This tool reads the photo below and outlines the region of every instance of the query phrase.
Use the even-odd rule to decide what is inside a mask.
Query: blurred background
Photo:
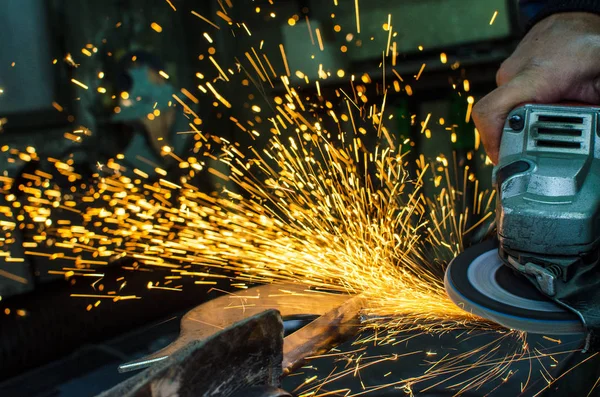
[[[174,168],[162,155],[156,138],[192,156],[199,152],[195,129],[250,145],[255,143],[230,119],[250,120],[257,125],[268,120],[252,107],[287,93],[279,77],[261,81],[254,72],[236,73],[249,66],[246,53],[261,51],[267,78],[271,68],[280,75],[289,67],[291,85],[299,87],[300,93],[322,102],[350,90],[349,78],[355,76],[354,89],[375,98],[382,78],[397,82],[387,95],[386,113],[394,116],[385,124],[400,140],[412,139],[409,157],[413,163],[420,153],[427,159],[443,155],[450,161],[469,166],[484,188],[489,187],[491,170],[479,145],[468,106],[495,87],[495,74],[501,62],[514,50],[522,31],[515,0],[361,0],[360,35],[356,31],[355,2],[306,0],[85,0],[4,0],[2,4],[0,46],[0,189],[4,185],[0,208],[14,208],[11,217],[0,211],[0,220],[25,224],[18,206],[24,189],[38,187],[32,175],[37,171],[55,174],[55,180],[67,186],[75,181],[57,173],[52,161],[66,163],[83,176],[77,183],[84,184],[99,171],[113,172],[111,165],[117,158],[157,179],[156,168]],[[89,310],[96,300],[70,299],[87,280],[65,277],[62,261],[52,256],[51,241],[47,246],[48,255],[31,255],[20,242],[34,229],[26,225],[0,239],[4,255],[0,256],[0,395],[87,396],[106,390],[126,377],[115,372],[115,364],[160,348],[177,334],[180,313],[216,294],[193,284],[181,292],[147,291],[147,298],[115,305],[104,303]],[[381,70],[382,49],[386,48],[389,14],[393,24],[396,63]],[[209,173],[199,171],[191,183],[210,191],[222,189],[222,182]],[[209,82],[231,78],[232,82],[218,86],[220,94],[229,100],[231,108],[205,94]],[[128,275],[129,289],[143,289],[151,278],[143,271]],[[118,279],[130,264],[120,262],[104,270]],[[142,106],[131,101],[147,92],[156,100]],[[173,112],[159,100],[171,101],[174,93],[181,99]],[[34,160],[20,162],[15,153],[28,153]],[[302,82],[317,80],[325,72],[318,89]],[[288,65],[283,63],[280,44],[284,46]],[[26,258],[15,264],[5,258]],[[333,108],[346,106],[340,101]]]

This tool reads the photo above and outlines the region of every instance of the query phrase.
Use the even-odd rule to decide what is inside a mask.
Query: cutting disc
[[[498,244],[496,239],[486,241],[469,248],[452,260],[445,274],[445,287],[448,295],[453,302],[464,310],[493,321],[510,329],[515,329],[534,333],[558,335],[584,333],[585,331],[582,323],[577,315],[546,297],[528,280],[503,263],[498,254]]]

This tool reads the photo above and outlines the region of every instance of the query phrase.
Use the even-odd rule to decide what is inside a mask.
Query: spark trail
[[[338,395],[359,395],[387,388],[400,388],[408,393],[422,383],[424,388],[445,385],[459,393],[481,387],[494,380],[501,386],[513,375],[512,364],[522,361],[551,360],[549,351],[530,348],[524,334],[507,330],[462,311],[446,297],[441,276],[449,259],[460,253],[479,225],[493,218],[494,192],[480,191],[471,170],[464,168],[460,179],[454,163],[441,156],[431,162],[422,157],[411,161],[403,148],[412,144],[384,125],[384,110],[389,87],[400,93],[402,78],[393,70],[398,79],[374,90],[382,103],[370,105],[366,95],[372,80],[368,74],[349,79],[350,87],[335,92],[341,111],[324,99],[318,84],[318,98],[306,99],[290,81],[290,69],[282,43],[279,47],[285,68],[280,77],[284,97],[264,98],[271,112],[267,123],[252,127],[232,117],[231,121],[259,142],[250,147],[192,128],[196,141],[196,157],[183,158],[165,146],[162,154],[173,158],[186,175],[175,178],[160,170],[160,179],[151,180],[140,170],[128,170],[118,157],[100,165],[94,183],[84,185],[72,161],[48,160],[53,173],[36,170],[19,181],[1,176],[0,226],[5,235],[1,241],[7,261],[25,260],[11,255],[14,233],[24,230],[29,237],[22,245],[26,256],[43,256],[63,263],[64,277],[101,277],[101,267],[124,257],[134,262],[132,269],[169,271],[169,275],[147,287],[177,293],[179,277],[191,277],[200,285],[230,278],[232,287],[245,288],[250,284],[296,282],[309,289],[340,293],[363,294],[368,303],[364,310],[364,331],[355,343],[358,352],[340,353],[347,365],[324,379],[312,379],[301,387],[304,395],[331,395],[334,381],[346,377],[359,377],[363,369],[421,352],[409,351],[384,357],[370,357],[364,354],[365,345],[402,345],[421,335],[442,335],[461,331],[459,340],[468,340],[482,334],[492,338],[469,351],[435,357],[433,352],[424,352],[430,362],[420,375],[391,380],[356,391],[339,391]],[[230,109],[224,84],[234,84],[233,72],[210,58],[215,67],[215,78],[198,89]],[[252,78],[253,71],[238,62],[238,77],[253,81],[259,93],[265,92],[260,80],[270,77],[255,48],[245,54],[259,79]],[[202,191],[193,182],[198,173],[209,173],[220,178],[224,187],[218,194]],[[13,162],[41,161],[34,147],[21,150],[3,145]],[[137,299],[139,294],[93,295],[78,298]],[[81,184],[78,189],[60,188],[56,175]],[[187,114],[199,117],[178,98],[174,98]],[[261,54],[275,79],[276,74],[266,54]],[[428,134],[429,114],[421,126],[421,132]],[[356,2],[356,31],[360,31],[358,2]],[[208,159],[216,160],[227,172],[215,168]],[[329,77],[319,64],[319,79]],[[404,93],[412,96],[412,88],[406,83]],[[426,183],[436,194],[424,194]],[[196,13],[204,22],[218,26]],[[471,189],[474,197],[464,196]]]
[[[170,182],[164,179],[153,182],[116,175],[99,178],[98,184],[79,200],[80,206],[50,188],[44,195],[36,189],[30,191],[33,205],[24,207],[28,216],[45,226],[40,234],[33,236],[32,242],[53,238],[58,251],[51,254],[55,259],[71,261],[64,273],[70,277],[122,257],[132,258],[146,268],[168,269],[173,276],[193,277],[202,283],[225,277],[233,278],[236,287],[257,283],[298,282],[311,289],[364,295],[369,303],[364,311],[366,330],[377,330],[377,344],[396,344],[420,334],[440,334],[458,330],[476,330],[497,333],[498,338],[477,350],[436,361],[434,369],[419,377],[393,381],[387,386],[412,385],[434,379],[444,379],[476,369],[479,377],[460,387],[469,389],[506,375],[511,363],[529,353],[522,342],[517,344],[519,353],[506,356],[498,352],[502,340],[518,336],[461,310],[446,297],[441,277],[446,259],[461,251],[466,222],[462,220],[473,210],[468,207],[460,213],[460,192],[437,177],[439,192],[433,199],[427,199],[421,190],[430,167],[434,167],[447,176],[448,162],[442,158],[430,165],[423,162],[415,178],[410,178],[405,157],[379,145],[370,153],[356,135],[332,141],[317,123],[305,124],[306,117],[291,111],[293,103],[287,103],[289,115],[298,122],[298,133],[290,136],[273,134],[262,153],[252,148],[248,157],[231,144],[219,138],[223,149],[219,160],[231,169],[223,178],[238,187],[237,193],[227,188],[218,196],[206,194],[184,180]],[[475,198],[475,206],[489,214],[492,197],[485,192]],[[77,213],[79,222],[53,217],[51,212],[61,208]],[[70,176],[74,171],[58,162],[55,167]],[[151,287],[177,290],[162,280]],[[357,342],[370,345],[374,340],[371,333]],[[31,249],[28,255],[50,255]],[[480,364],[467,364],[476,356]],[[121,169],[112,162],[112,169]],[[355,373],[362,365],[358,361]]]

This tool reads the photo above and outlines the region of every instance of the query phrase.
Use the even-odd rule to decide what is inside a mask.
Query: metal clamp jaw
[[[519,272],[533,276],[536,279],[538,288],[545,294],[550,297],[553,297],[556,293],[556,275],[548,269],[534,263],[528,262],[523,265],[518,262],[512,257],[508,255],[508,263]]]

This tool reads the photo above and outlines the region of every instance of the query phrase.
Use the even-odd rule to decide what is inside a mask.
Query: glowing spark
[[[217,11],[216,14],[218,16],[230,24],[234,23],[233,22],[231,19],[231,18],[221,11]]]
[[[208,82],[207,81],[206,85],[216,98],[224,105],[228,108],[231,108],[231,104],[223,97],[219,94],[213,86]]]
[[[61,105],[56,102],[52,102],[52,105],[57,111],[62,112],[64,109]]]
[[[423,63],[418,73],[415,78],[415,80],[419,80],[420,77],[426,65],[427,64]]]
[[[430,119],[431,115],[431,113],[428,113],[425,120],[422,125],[421,132],[422,133],[424,132],[427,127],[427,125]]]
[[[489,23],[489,25],[493,25],[494,22],[498,14],[498,11],[495,11]]]
[[[0,269],[0,276],[7,278],[20,283],[23,284],[28,284],[28,280],[25,278],[14,274],[4,270]],[[18,259],[16,258],[5,258],[6,263],[7,262],[22,262],[25,260],[9,260],[12,259]]]
[[[249,52],[245,52],[245,55],[246,57],[253,67],[261,80],[264,82],[266,82],[266,78],[258,67],[254,60],[250,54]]]
[[[195,104],[199,104],[199,100],[185,88],[182,88],[180,91],[189,99]]]
[[[323,51],[324,51],[323,41],[322,40],[320,30],[318,27],[316,30],[316,33],[320,50]]]
[[[284,48],[283,44],[279,44],[280,51],[281,53],[285,68],[286,72],[287,77],[291,76],[290,70],[288,64],[287,59]]]
[[[556,339],[543,335],[545,336],[541,336],[545,339],[558,344],[561,344],[561,340],[560,339]]]
[[[355,0],[355,5],[356,23],[357,33],[360,33],[360,21],[359,4],[359,0]]]
[[[468,123],[470,120],[472,109],[474,102],[474,98],[471,96],[470,95],[467,99],[468,106],[467,109],[465,120]]]
[[[308,15],[305,15],[305,19],[307,26],[307,30],[308,28],[309,35],[311,42],[312,45],[315,45],[315,43],[314,39],[310,22]]]
[[[244,22],[243,24],[242,22],[242,28],[243,26],[245,30],[248,35],[248,36],[252,36],[252,35],[249,29]]]
[[[465,79],[463,82],[463,88],[465,92],[469,92],[470,90],[470,84],[469,80]]]
[[[82,298],[92,298],[105,299],[109,299],[117,301],[120,300],[141,299],[141,298],[134,295],[120,296],[122,295],[109,295],[89,294],[70,294],[71,297]]]
[[[391,18],[391,14],[388,14],[388,24],[387,22],[388,28],[388,38],[386,48],[386,55],[384,56],[388,57],[389,55],[390,43],[391,45],[392,31]],[[393,64],[394,66],[395,64],[395,60]],[[394,52],[395,54],[395,50],[394,48]]]
[[[213,41],[209,34],[205,32],[204,31],[203,35],[207,41],[211,44],[213,43]]]
[[[148,289],[169,290],[167,291],[182,291],[182,289],[181,288],[165,287],[157,286],[152,284],[154,283],[150,282],[149,282],[147,286]]]
[[[404,81],[400,74],[394,69],[392,69],[392,71],[395,75],[400,81],[401,82],[403,82]]]
[[[267,56],[264,53],[262,54],[264,59],[267,64],[268,65],[273,77],[277,77],[277,75]]]
[[[269,82],[269,83],[273,89],[274,87],[274,86],[269,76],[267,71],[262,63],[262,62],[253,46],[251,49],[263,73],[263,74]]]
[[[197,17],[204,21],[212,26],[217,29],[220,29],[220,27],[211,21],[204,17],[198,13],[194,11],[191,11],[191,15],[192,14]]]
[[[166,0],[166,1],[173,10],[173,11],[177,11],[176,7],[174,5],[171,1],[172,0]]]
[[[154,22],[152,22],[151,25],[151,27],[155,32],[160,33],[161,33],[163,29],[162,28],[158,23]]]
[[[88,86],[73,78],[72,77],[71,82],[77,85],[82,88],[83,88],[87,90],[88,88]]]
[[[217,62],[212,56],[209,56],[209,59],[211,62],[215,67],[219,73],[222,78],[226,81],[229,81],[229,78]]]

